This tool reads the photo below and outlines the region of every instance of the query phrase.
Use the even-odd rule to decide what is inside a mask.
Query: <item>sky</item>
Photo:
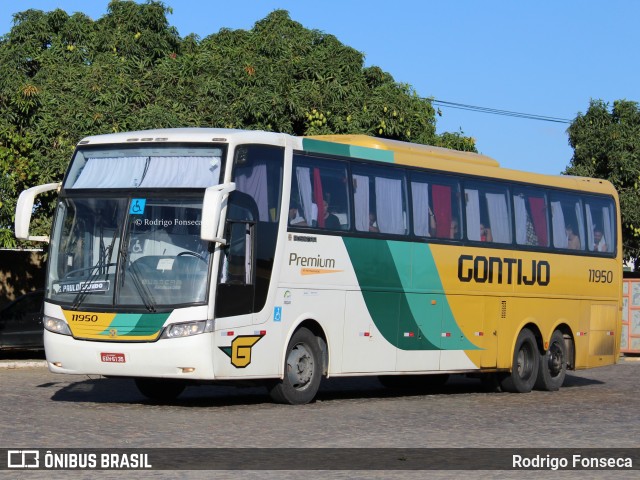
[[[363,53],[366,66],[378,66],[393,76],[396,81],[409,84],[418,95],[440,101],[569,120],[588,110],[590,99],[600,99],[610,104],[621,99],[640,101],[640,65],[638,61],[640,1],[632,0],[392,0],[230,0],[164,0],[173,11],[167,18],[183,37],[193,32],[203,39],[223,28],[248,29],[275,9],[286,9],[292,18],[307,28],[334,35],[343,43]],[[527,119],[440,106],[441,116],[436,117],[437,132],[461,132],[474,138],[479,152],[496,159],[503,167],[547,174],[560,174],[570,163],[573,154],[566,131],[569,124]],[[47,11],[60,8],[69,13],[82,12],[95,20],[107,13],[108,0],[0,0],[0,36],[10,32],[14,13],[32,8]]]

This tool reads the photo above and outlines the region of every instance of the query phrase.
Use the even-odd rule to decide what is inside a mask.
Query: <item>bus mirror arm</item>
[[[218,236],[220,219],[225,200],[228,198],[228,194],[236,189],[236,184],[232,182],[206,188],[203,201],[201,231],[201,236],[202,240],[218,243],[225,245],[228,244],[226,240]]]
[[[15,225],[15,235],[17,239],[44,242],[49,242],[49,236],[29,236],[29,230],[30,222],[33,211],[33,207],[36,195],[54,190],[59,190],[61,186],[60,182],[35,186],[23,191],[20,195],[16,206]]]

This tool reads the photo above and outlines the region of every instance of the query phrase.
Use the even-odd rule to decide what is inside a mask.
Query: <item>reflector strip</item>
[[[481,332],[474,332],[474,335],[477,336],[483,336],[483,332],[479,331]]]
[[[370,332],[359,332],[359,336],[370,337]]]
[[[451,335],[451,333],[449,332],[444,332],[440,335],[443,337],[450,337]]]
[[[415,337],[414,332],[404,332],[404,337]]]

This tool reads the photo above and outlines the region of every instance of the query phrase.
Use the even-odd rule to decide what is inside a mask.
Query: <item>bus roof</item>
[[[175,128],[157,129],[123,132],[90,136],[83,138],[77,145],[89,145],[104,144],[166,142],[228,142],[232,140],[255,141],[268,141],[273,142],[274,137],[280,137],[279,143],[284,144],[284,139],[287,135],[278,133],[248,130],[217,128],[194,128]]]
[[[323,135],[317,136],[304,137],[323,141],[344,144],[348,144],[368,148],[386,150],[391,150],[398,158],[398,163],[407,164],[407,160],[413,157],[424,159],[439,159],[477,165],[499,167],[499,163],[491,157],[476,153],[453,150],[445,148],[381,138],[364,135]],[[414,166],[427,166],[423,165],[414,164]]]

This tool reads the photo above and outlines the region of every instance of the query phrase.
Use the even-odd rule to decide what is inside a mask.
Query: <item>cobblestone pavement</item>
[[[558,392],[533,392],[529,394],[487,393],[478,380],[455,376],[443,387],[432,393],[393,393],[383,388],[375,378],[332,379],[324,382],[316,402],[302,406],[273,405],[264,389],[208,386],[189,387],[179,399],[171,404],[157,404],[145,399],[130,380],[52,374],[40,366],[9,365],[6,358],[0,361],[0,379],[0,447],[12,448],[287,447],[328,447],[433,448],[437,447],[640,448],[640,362],[625,358],[614,366],[569,373],[564,387]],[[323,472],[322,478],[389,478],[381,472]],[[475,472],[474,478],[525,478],[538,472]],[[604,472],[574,472],[554,472],[554,478],[601,478]],[[195,477],[238,478],[238,472],[181,472]],[[254,473],[247,478],[299,478],[303,472],[292,472],[290,477],[271,472]],[[395,478],[425,478],[425,472],[394,472]],[[118,472],[73,472],[79,478],[114,475]],[[429,478],[460,478],[461,473],[451,472],[430,472]],[[633,472],[607,472],[606,477],[634,478]],[[163,472],[144,472],[144,478],[172,478]]]

